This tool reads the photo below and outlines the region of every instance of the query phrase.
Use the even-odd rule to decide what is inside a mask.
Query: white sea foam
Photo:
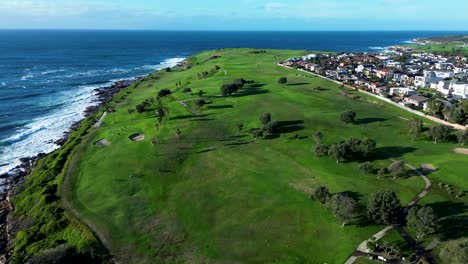
[[[369,49],[374,50],[383,50],[386,48],[384,47],[380,47],[376,46],[378,47],[369,47]]]
[[[6,173],[21,163],[18,158],[35,156],[40,153],[49,153],[60,147],[54,143],[63,137],[64,133],[70,128],[72,124],[84,118],[84,112],[88,106],[95,104],[96,94],[95,88],[106,86],[106,84],[97,84],[93,85],[80,86],[76,89],[52,95],[47,99],[41,101],[42,106],[58,107],[55,111],[47,115],[33,120],[21,129],[14,135],[1,141],[7,146],[0,148],[0,164],[7,164],[9,165],[0,167],[0,174]],[[173,67],[183,60],[182,58],[175,58],[166,60],[158,65],[156,69],[160,69],[168,67]]]
[[[27,74],[21,77],[21,80],[24,81],[25,81],[34,77],[34,75],[30,73]]]
[[[7,83],[3,82],[0,84],[4,87],[7,85],[5,84]]]

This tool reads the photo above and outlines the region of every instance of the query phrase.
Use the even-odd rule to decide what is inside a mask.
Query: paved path
[[[432,264],[436,262],[429,252],[421,247],[403,228],[399,223],[395,225],[390,225],[386,227],[377,233],[373,235],[376,241],[380,239],[387,234],[390,230],[394,229],[412,246],[419,257],[424,257],[428,262]],[[416,172],[425,182],[425,186],[422,192],[417,195],[403,210],[405,216],[411,207],[418,203],[421,199],[427,195],[432,186],[431,182],[427,176],[413,166],[409,164],[405,164],[405,166]],[[353,254],[344,264],[350,264],[354,263],[358,256],[362,256],[363,252],[369,254],[369,250],[367,248],[367,244],[368,240],[365,240],[359,245],[357,249]]]
[[[99,119],[93,126],[93,128],[99,128],[101,125],[103,121],[107,114],[107,111],[105,111],[101,117]]]
[[[407,107],[394,102],[387,98],[382,97],[377,95],[357,88],[329,78],[315,73],[300,69],[297,70],[299,71],[310,74],[335,83],[341,85],[350,89],[355,90],[373,97],[386,102],[402,109],[408,112],[424,117],[433,121],[440,124],[446,125],[458,130],[466,130],[467,128],[468,127],[458,124],[451,123],[433,116],[427,115],[421,112]],[[294,69],[291,67],[279,64],[276,65],[290,69]]]

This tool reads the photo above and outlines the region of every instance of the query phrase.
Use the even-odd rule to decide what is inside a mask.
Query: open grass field
[[[463,55],[466,56],[468,55],[468,47],[466,43],[467,42],[455,41],[457,42],[439,43],[434,43],[422,45],[416,44],[407,45],[417,51],[430,53],[443,54],[457,56]]]
[[[423,136],[414,142],[407,135],[405,118],[412,118],[410,113],[363,95],[358,100],[341,95],[339,85],[277,66],[276,61],[306,53],[301,51],[268,50],[264,53],[255,54],[248,49],[228,49],[201,53],[192,58],[192,68],[185,70],[177,69],[155,73],[135,88],[129,87],[124,99],[114,103],[115,113],[107,115],[100,128],[94,129],[75,150],[73,159],[69,161],[67,175],[61,189],[66,206],[95,231],[120,263],[343,263],[363,240],[383,227],[362,220],[343,227],[325,207],[310,199],[311,190],[320,185],[327,185],[332,192],[347,192],[365,205],[370,194],[379,189],[395,190],[405,205],[424,188],[424,182],[416,176],[394,180],[389,177],[360,174],[357,162],[338,163],[328,157],[314,158],[312,134],[317,130],[323,131],[325,144],[336,143],[351,136],[373,138],[378,144],[371,163],[376,167],[385,167],[394,159],[402,159],[416,166],[422,163],[431,163],[439,169],[430,178],[453,186],[455,190],[466,191],[468,187],[468,156],[452,153],[457,144],[449,143],[434,144]],[[421,201],[434,207],[445,219],[461,225],[467,221],[467,201],[435,186],[433,191]],[[127,111],[164,88],[171,89],[173,93],[162,100],[169,109],[169,117],[156,132],[154,111],[130,115]],[[254,140],[248,130],[260,127],[259,115],[269,111],[281,126],[279,136]],[[255,81],[231,97],[220,97],[220,86],[237,78]],[[340,121],[340,113],[350,108],[358,114],[356,124],[346,124]],[[197,74],[211,69],[218,64],[222,69],[206,79],[198,80]],[[198,110],[193,101],[201,89],[208,104]],[[133,141],[128,138],[137,132],[145,136],[142,141]],[[276,84],[280,76],[288,77],[288,85]],[[184,88],[190,88],[195,95],[181,93]],[[181,131],[180,141],[175,137],[177,128]],[[466,224],[459,235],[467,235]],[[454,234],[445,234],[444,239],[451,239]],[[241,123],[244,127],[241,132],[236,126]],[[153,146],[151,142],[153,137],[159,142]],[[317,86],[323,87],[322,91],[314,91]],[[103,139],[106,144],[93,144]],[[180,80],[182,87],[175,87]]]

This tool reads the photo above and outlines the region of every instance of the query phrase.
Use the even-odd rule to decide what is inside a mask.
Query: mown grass
[[[344,228],[324,206],[310,199],[311,190],[319,185],[327,185],[333,193],[347,192],[357,198],[363,206],[371,193],[379,189],[391,189],[397,192],[403,203],[407,203],[424,188],[423,181],[416,176],[393,180],[388,177],[360,174],[357,162],[338,164],[328,158],[314,158],[312,134],[316,131],[323,130],[325,144],[333,144],[350,136],[374,138],[378,144],[372,160],[375,167],[387,166],[393,159],[403,159],[413,164],[432,163],[441,169],[433,175],[464,189],[467,180],[461,180],[467,167],[468,157],[450,152],[456,146],[451,143],[434,144],[423,137],[413,142],[406,133],[406,123],[402,118],[412,117],[409,113],[366,96],[354,99],[341,95],[339,86],[322,79],[277,66],[276,61],[306,53],[301,51],[268,50],[261,54],[254,54],[247,49],[229,49],[202,53],[191,58],[192,66],[189,70],[174,69],[170,72],[161,71],[150,76],[142,83],[125,91],[125,100],[114,100],[115,117],[108,115],[99,129],[82,138],[84,143],[75,149],[74,157],[69,163],[67,176],[61,189],[68,207],[97,232],[120,263],[190,262],[303,263],[341,263],[353,252],[358,244],[381,228],[361,219]],[[170,111],[170,117],[156,132],[154,111],[130,116],[127,111],[164,88],[170,88],[174,93],[163,100]],[[269,139],[254,140],[247,130],[259,127],[259,115],[271,111],[273,119],[284,123],[280,135]],[[242,78],[254,81],[233,97],[220,97],[219,86],[236,78]],[[198,110],[188,100],[186,109],[178,100],[194,99],[198,95],[182,94],[183,88],[189,88],[196,94],[201,90],[205,92],[204,99],[211,103]],[[423,201],[466,204],[466,198],[458,199],[441,192]],[[340,112],[351,109],[358,113],[357,124],[344,124],[339,119]],[[199,81],[196,74],[211,69],[215,65],[222,66],[218,74]],[[145,141],[133,142],[127,137],[135,133],[145,134]],[[105,147],[92,144],[104,137],[113,144]],[[288,77],[289,85],[280,85],[275,81],[282,76]],[[176,129],[182,130],[180,148],[175,136]],[[153,156],[152,136],[160,141]],[[244,125],[244,131],[237,131],[238,122]],[[456,214],[466,214],[466,210],[458,208]],[[176,88],[175,83],[180,81],[183,87]],[[314,90],[318,86],[325,88],[319,92]],[[447,171],[451,176],[441,176]],[[211,60],[213,55],[222,56]]]

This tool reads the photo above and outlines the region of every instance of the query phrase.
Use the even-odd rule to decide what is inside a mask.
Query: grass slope
[[[434,163],[439,169],[432,177],[466,190],[467,186],[466,174],[468,157],[450,152],[456,145],[449,143],[435,144],[422,138],[412,143],[406,132],[406,123],[402,118],[412,117],[409,113],[366,96],[354,99],[341,95],[339,86],[317,77],[302,75],[296,71],[276,66],[274,61],[304,54],[300,51],[269,50],[265,53],[254,54],[249,49],[228,49],[201,53],[190,59],[193,64],[191,69],[155,73],[135,89],[127,89],[126,99],[115,104],[115,124],[112,115],[108,115],[101,126],[88,135],[70,163],[62,191],[65,200],[77,215],[95,230],[121,263],[186,262],[245,263],[342,263],[354,250],[359,243],[381,228],[362,221],[343,228],[326,208],[309,198],[311,190],[318,185],[327,185],[332,192],[348,192],[365,204],[369,195],[378,189],[387,188],[397,192],[405,205],[425,186],[420,178],[412,177],[395,180],[360,174],[356,162],[337,164],[329,158],[314,158],[311,149],[313,145],[312,134],[318,130],[324,131],[326,144],[335,143],[350,136],[374,138],[379,144],[372,163],[377,167],[387,166],[391,159],[405,159],[413,164]],[[170,118],[156,131],[153,111],[131,116],[126,112],[164,88],[172,89],[173,94],[163,100],[170,110]],[[281,136],[253,141],[248,129],[260,127],[258,117],[265,112],[271,112],[274,120],[282,122]],[[423,199],[427,203],[462,204],[455,211],[446,214],[446,218],[466,216],[466,200],[456,198],[440,190]],[[254,82],[232,97],[220,97],[219,88],[222,84],[241,77]],[[182,94],[183,88],[191,88],[194,93],[203,90],[205,99],[211,103],[198,110],[191,101],[186,101],[188,108],[177,101],[195,99],[196,95]],[[340,112],[351,109],[358,113],[358,124],[344,124],[339,119]],[[216,64],[222,69],[208,79],[198,80],[197,73],[210,70]],[[145,134],[145,141],[133,142],[128,137],[135,133]],[[104,147],[91,144],[104,137],[113,144]],[[154,157],[150,141],[153,136],[160,140]],[[287,76],[290,84],[282,86],[275,81],[281,76]],[[176,129],[183,131],[179,149],[175,134]],[[235,126],[240,122],[245,126],[240,133]],[[177,81],[182,81],[182,89],[174,87]],[[324,87],[321,92],[313,91],[316,86]],[[301,139],[292,139],[296,133]]]

